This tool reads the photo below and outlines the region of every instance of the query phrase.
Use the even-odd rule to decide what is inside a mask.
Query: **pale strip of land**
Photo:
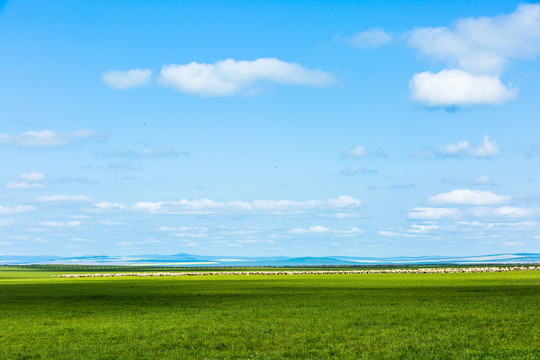
[[[82,274],[65,274],[59,275],[56,277],[67,278],[107,277],[164,277],[197,276],[222,275],[228,276],[235,275],[300,275],[323,274],[419,274],[434,273],[438,274],[445,273],[482,273],[520,271],[540,271],[540,266],[514,266],[512,267],[478,267],[456,268],[430,268],[408,269],[376,269],[354,270],[323,270],[293,271],[259,271],[207,272],[147,272],[139,273],[135,272],[125,273],[104,273]]]

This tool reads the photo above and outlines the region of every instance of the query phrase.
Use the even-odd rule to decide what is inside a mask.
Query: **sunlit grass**
[[[410,359],[426,358],[457,359],[536,359],[540,358],[540,271],[478,274],[394,274],[333,275],[255,276],[244,277],[222,276],[167,278],[100,278],[68,279],[50,278],[54,271],[0,271],[0,359],[135,359],[182,358],[243,359],[321,358]]]

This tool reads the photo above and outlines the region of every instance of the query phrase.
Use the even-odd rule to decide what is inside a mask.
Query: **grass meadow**
[[[0,273],[0,359],[340,359],[540,359],[540,271],[468,274],[410,274],[219,276],[160,278],[90,278],[70,279],[50,277],[60,272],[54,270],[2,269]]]

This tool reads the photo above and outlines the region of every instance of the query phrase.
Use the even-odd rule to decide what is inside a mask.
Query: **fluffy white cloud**
[[[131,69],[133,70],[124,71],[112,70],[107,72],[103,74],[102,78],[105,83],[110,86],[116,89],[126,89],[143,86],[149,84],[152,76],[152,70],[146,69]]]
[[[96,241],[94,240],[82,238],[74,237],[69,239],[69,240],[73,242],[92,243],[93,243]]]
[[[397,236],[400,234],[392,231],[382,230],[381,230],[376,233],[380,236],[391,237]]]
[[[183,199],[179,201],[161,201],[155,202],[149,201],[136,203],[131,208],[131,210],[157,214],[201,214],[224,213],[259,213],[290,214],[301,213],[309,211],[319,210],[356,208],[362,204],[361,201],[350,196],[340,196],[326,201],[312,200],[303,201],[285,200],[255,200],[251,202],[241,201],[237,200],[228,202],[220,202],[209,199],[191,200]]]
[[[99,210],[106,211],[119,210],[123,210],[127,208],[127,206],[123,204],[119,203],[103,202],[99,202],[94,204],[95,207]]]
[[[435,225],[433,224],[429,225],[425,225],[413,224],[411,228],[412,229],[407,230],[408,232],[413,233],[426,233],[430,231],[439,229],[440,227],[439,225]]]
[[[13,219],[0,219],[0,227],[6,227],[10,226],[14,223]]]
[[[349,227],[351,228],[340,230],[332,230],[332,233],[337,237],[349,237],[364,233],[364,230],[361,229],[357,227]]]
[[[107,220],[100,220],[98,223],[102,225],[109,226],[119,226],[124,225],[124,223],[115,221]]]
[[[533,209],[509,206],[494,207],[486,206],[475,206],[463,209],[438,207],[436,208],[432,207],[414,208],[408,215],[409,219],[416,220],[444,220],[461,218],[500,219],[506,219],[525,218],[535,216],[539,212]],[[465,225],[470,226],[484,227],[488,229],[499,227],[509,227],[519,225],[521,229],[525,227],[537,226],[537,223],[531,222],[522,222],[517,224],[505,223],[479,223],[475,221],[469,222],[458,221],[456,224],[461,226]],[[422,234],[432,230],[440,229],[439,225],[430,224],[428,225],[413,225],[411,229],[407,230],[408,233]]]
[[[160,226],[158,230],[160,231],[167,232],[183,232],[187,231],[196,232],[207,232],[209,228],[201,227],[190,227],[184,226],[176,227],[164,226]]]
[[[471,147],[470,143],[465,140],[455,143],[440,145],[438,148],[439,155],[444,156],[454,156],[458,157],[467,156],[479,157],[480,158],[493,157],[499,154],[499,151],[495,140],[491,139],[485,134],[483,138],[482,144],[475,148]]]
[[[21,189],[38,188],[42,188],[45,186],[38,182],[45,179],[45,175],[41,173],[32,172],[30,173],[24,173],[20,175],[20,178],[25,181],[15,181],[6,183],[5,187],[9,189]]]
[[[435,230],[439,230],[441,226],[432,224],[427,225],[423,225],[413,224],[410,229],[396,231],[390,230],[381,230],[376,233],[380,236],[387,237],[394,237],[411,238],[424,237],[428,236],[427,234]],[[444,216],[447,217],[456,217],[454,216]],[[419,220],[425,220],[420,218]],[[427,220],[432,220],[431,218]]]
[[[339,219],[353,218],[357,218],[358,216],[358,214],[346,212],[339,212],[334,214],[326,215],[329,217]]]
[[[54,195],[52,196],[41,196],[36,198],[35,201],[37,202],[51,204],[71,204],[75,203],[88,202],[93,200],[87,196],[81,195]]]
[[[414,237],[415,235],[410,234],[406,233],[402,233],[393,231],[383,230],[381,230],[376,233],[380,236],[387,237]]]
[[[27,181],[35,182],[42,181],[46,178],[44,174],[42,173],[35,172],[31,172],[29,173],[22,173],[20,176],[21,179]]]
[[[392,39],[392,35],[387,33],[381,28],[373,28],[363,32],[359,32],[351,37],[347,39],[347,45],[358,48],[375,48],[383,45],[389,43]]]
[[[38,225],[45,227],[79,227],[82,223],[79,221],[60,222],[52,221],[43,221],[38,223],[40,224]]]
[[[43,184],[39,183],[32,183],[26,182],[22,181],[24,182],[10,182],[6,183],[5,187],[9,189],[20,189],[39,188],[43,188],[44,186]]]
[[[95,139],[103,137],[102,135],[88,130],[80,130],[69,133],[61,133],[48,130],[42,130],[40,131],[29,131],[13,136],[4,134],[0,134],[0,143],[31,147],[54,147],[68,145],[75,142],[91,139]]]
[[[410,32],[408,42],[410,46],[417,49],[424,54],[445,62],[452,67],[456,66],[476,74],[485,74],[496,75],[500,73],[507,62],[511,59],[524,59],[531,58],[540,53],[540,4],[521,4],[512,14],[493,17],[471,18],[458,19],[451,27],[420,28]]]
[[[449,204],[458,205],[497,205],[506,203],[512,199],[512,196],[500,195],[487,191],[464,189],[457,189],[450,192],[438,194],[429,198],[427,203],[435,205],[445,205]]]
[[[491,184],[491,181],[487,175],[482,175],[475,179],[475,183],[481,185],[487,185]]]
[[[0,214],[14,214],[31,212],[36,211],[36,208],[32,206],[28,205],[18,205],[20,206],[12,207],[8,207],[0,206]]]
[[[436,220],[452,218],[456,218],[461,216],[461,214],[457,208],[444,208],[422,207],[417,207],[412,210],[408,215],[409,219],[420,220]]]
[[[361,145],[357,145],[357,146],[347,151],[346,155],[350,157],[356,158],[371,157],[379,157],[383,158],[388,156],[387,155],[385,151],[381,149],[377,149],[368,151],[365,147]]]
[[[470,214],[476,217],[488,218],[492,217],[511,218],[520,218],[532,216],[536,213],[533,209],[516,207],[510,206],[504,206],[500,207],[493,208],[487,207],[477,207],[469,210]]]
[[[504,230],[508,229],[512,231],[527,231],[533,229],[538,229],[540,224],[540,223],[536,222],[529,221],[513,222],[489,222],[485,223],[483,222],[473,221],[471,222],[457,222],[456,224],[461,226],[481,228],[490,229],[504,229]]]
[[[419,28],[408,33],[408,44],[422,53],[444,62],[455,70],[444,70],[438,73],[425,72],[414,75],[410,83],[412,98],[432,107],[468,106],[483,104],[499,104],[517,97],[517,90],[504,85],[499,78],[506,64],[512,59],[531,59],[540,53],[540,4],[521,4],[512,14],[493,17],[471,18],[458,19],[451,27]]]
[[[533,215],[535,212],[534,210],[526,208],[513,207],[507,206],[503,206],[505,207],[500,207],[495,209],[495,213],[497,216],[512,217],[525,217]]]
[[[499,104],[515,98],[517,94],[517,90],[513,88],[508,88],[496,77],[484,75],[474,75],[462,70],[453,69],[451,70],[443,70],[438,73],[424,72],[415,74],[409,84],[411,92],[412,99],[423,103],[429,107],[448,107],[457,106],[490,105]]]
[[[325,202],[322,203],[322,207],[338,208],[357,207],[363,204],[362,203],[361,201],[351,196],[346,195],[342,195],[335,198],[330,199]]]
[[[364,146],[360,145],[357,146],[349,150],[347,153],[349,156],[357,158],[365,157],[367,154],[366,148]]]
[[[288,234],[298,234],[327,235],[333,237],[333,238],[338,237],[350,237],[355,236],[364,232],[364,231],[356,227],[352,227],[344,229],[339,230],[331,229],[327,227],[319,225],[315,225],[308,228],[295,228],[287,231]]]
[[[307,229],[301,228],[297,228],[287,231],[287,233],[296,234],[309,234],[307,233],[315,234],[319,234],[326,233],[330,231],[330,229],[326,227],[318,225],[311,227]]]
[[[159,80],[161,84],[185,93],[198,96],[209,97],[230,96],[251,89],[256,83],[265,82],[272,82],[281,84],[304,85],[319,87],[325,86],[335,83],[336,79],[331,75],[320,70],[312,70],[295,63],[289,63],[273,58],[262,58],[252,61],[237,61],[233,59],[227,59],[211,64],[193,62],[189,64],[181,65],[173,64],[162,67]]]

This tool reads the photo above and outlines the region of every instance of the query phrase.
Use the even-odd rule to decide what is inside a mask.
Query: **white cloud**
[[[120,226],[125,224],[121,222],[119,222],[109,220],[102,220],[98,222],[99,224],[107,226]]]
[[[316,210],[341,209],[355,208],[361,205],[361,201],[350,196],[340,196],[326,201],[312,200],[303,201],[285,200],[256,200],[249,202],[237,200],[228,202],[220,202],[209,199],[191,200],[183,199],[179,201],[162,201],[154,202],[150,201],[142,202],[138,202],[131,207],[132,210],[157,214],[201,214],[224,213],[261,213],[284,214],[293,214]]]
[[[426,233],[430,231],[439,229],[441,227],[438,225],[433,225],[435,224],[427,225],[423,225],[413,224],[411,229],[408,230],[408,232],[413,233]]]
[[[492,222],[486,223],[475,221],[470,222],[457,222],[456,224],[463,226],[469,227],[473,227],[489,229],[504,229],[504,230],[508,229],[514,231],[528,231],[533,229],[537,229],[540,224],[537,222],[526,221],[518,222],[500,222],[496,223]]]
[[[194,232],[208,232],[209,229],[205,227],[190,227],[184,226],[176,227],[162,226],[157,230],[165,232],[187,232],[185,231]],[[241,233],[239,232],[247,233],[249,232],[245,230],[241,230],[243,231],[228,231],[227,234],[230,235],[237,235]],[[256,231],[249,231],[250,234],[252,234]]]
[[[346,213],[340,212],[333,214],[327,216],[330,217],[338,219],[353,218],[357,218],[358,216],[358,215],[353,213],[349,213],[345,212]]]
[[[414,237],[415,235],[405,233],[401,233],[393,231],[383,230],[381,230],[376,233],[380,236],[387,237]]]
[[[306,233],[319,234],[326,233],[330,231],[330,229],[326,227],[318,225],[307,228],[309,229],[297,228],[287,231],[287,233],[296,234],[308,234]]]
[[[359,32],[351,37],[347,39],[347,45],[358,48],[375,48],[386,44],[392,41],[392,35],[387,33],[381,28],[373,28],[363,32]]]
[[[354,158],[373,157],[379,157],[383,158],[387,157],[387,155],[385,151],[381,149],[377,149],[369,151],[363,146],[361,145],[357,145],[357,146],[347,151],[346,155]]]
[[[425,225],[413,224],[411,228],[406,230],[399,229],[399,231],[387,230],[381,230],[376,233],[380,236],[387,237],[415,238],[424,237],[430,236],[427,233],[440,229],[440,225],[429,224]],[[420,210],[416,213],[424,212],[427,213],[426,208],[418,208],[414,210]],[[434,217],[441,216],[441,214],[436,214],[433,212],[426,216]],[[447,216],[445,215],[440,218],[447,218],[456,217],[451,215]],[[420,218],[417,220],[433,220],[431,219],[426,219]]]
[[[326,204],[323,204],[324,207],[338,208],[357,207],[363,204],[362,203],[361,201],[351,196],[345,195],[341,195],[343,196],[338,196],[337,198],[333,198],[326,201]]]
[[[497,205],[506,203],[512,199],[512,196],[502,195],[498,195],[492,192],[487,191],[464,189],[457,189],[450,192],[438,194],[429,198],[427,203],[435,205],[445,205],[449,204],[458,205]]]
[[[127,206],[123,204],[119,203],[115,203],[107,202],[102,201],[94,204],[95,207],[101,210],[122,210],[127,208]]]
[[[39,131],[29,131],[13,136],[4,134],[0,134],[0,144],[12,144],[20,146],[33,147],[53,147],[69,145],[78,141],[101,138],[103,137],[102,135],[88,130],[80,130],[69,133],[61,133],[48,130],[43,130]]]
[[[413,99],[435,107],[467,106],[483,104],[499,104],[516,97],[517,90],[504,85],[499,78],[506,64],[513,59],[531,59],[540,53],[540,4],[521,4],[512,14],[493,17],[469,18],[458,19],[451,27],[419,28],[408,33],[408,44],[422,53],[441,61],[454,70],[444,70],[436,74],[426,72],[415,75],[410,83]]]
[[[45,227],[79,227],[82,223],[79,221],[60,222],[52,221],[43,221],[38,223],[40,224],[38,225]]]
[[[75,242],[94,243],[96,241],[94,240],[82,238],[74,237],[72,238],[71,238],[68,240]]]
[[[0,206],[0,214],[14,214],[32,212],[36,211],[36,208],[32,206],[28,205],[18,205],[20,206],[12,207],[8,207]]]
[[[81,195],[54,195],[52,196],[41,196],[36,198],[35,201],[38,202],[50,204],[71,204],[75,203],[88,202],[93,200],[87,196]]]
[[[487,185],[491,184],[491,181],[487,175],[482,175],[475,179],[475,183],[482,185]]]
[[[0,227],[6,227],[11,226],[14,222],[14,220],[12,219],[0,219]]]
[[[5,187],[11,189],[21,189],[38,188],[42,188],[46,186],[38,182],[45,179],[45,175],[41,173],[32,172],[30,173],[24,173],[20,175],[20,178],[25,181],[18,181],[20,182],[15,181],[6,183]]]
[[[335,236],[340,237],[349,237],[364,233],[364,230],[361,229],[357,227],[350,227],[350,228],[342,230],[332,230],[332,232]]]
[[[502,244],[506,246],[521,246],[525,245],[525,242],[521,241],[503,241]]]
[[[401,234],[392,231],[382,230],[381,230],[376,233],[380,236],[391,237],[399,236]]]
[[[485,134],[483,138],[482,144],[475,148],[471,147],[468,141],[464,140],[457,143],[452,143],[438,146],[439,155],[444,156],[449,156],[458,157],[469,156],[481,158],[493,157],[499,154],[499,151],[495,140],[490,138]]]
[[[470,214],[476,217],[487,218],[491,217],[512,218],[517,218],[528,217],[535,214],[535,211],[532,209],[516,207],[508,206],[504,206],[502,207],[493,208],[487,207],[477,207],[469,210]]]
[[[44,188],[44,185],[36,182],[32,183],[27,182],[23,181],[24,182],[10,182],[6,183],[5,187],[9,189],[21,189],[40,188]]]
[[[31,172],[29,173],[22,173],[20,176],[21,179],[26,181],[37,182],[42,181],[46,178],[44,174],[42,173],[35,172]]]
[[[461,216],[461,214],[457,208],[444,208],[422,207],[415,207],[408,215],[409,219],[422,220],[435,220],[452,218],[456,218]]]
[[[152,70],[146,69],[131,69],[133,70],[124,71],[112,70],[107,72],[103,74],[102,78],[105,83],[113,88],[122,90],[137,87],[143,86],[149,84],[152,76]]]
[[[188,94],[205,97],[211,97],[230,96],[242,92],[249,91],[256,84],[262,82],[272,82],[281,84],[304,85],[319,87],[325,86],[335,83],[336,79],[331,75],[319,70],[312,70],[295,63],[289,63],[273,58],[261,58],[253,61],[238,61],[231,59],[219,61],[214,64],[198,63],[194,62],[184,65],[171,64],[162,68],[159,81],[163,85]]]
[[[451,70],[443,70],[438,73],[426,72],[415,74],[409,84],[411,92],[412,99],[421,102],[430,107],[444,107],[500,104],[517,97],[517,89],[506,87],[498,78],[485,75],[473,75],[462,70],[454,69]]]
[[[76,219],[90,219],[90,216],[79,214],[75,214],[77,215],[68,215],[69,218]]]
[[[198,232],[200,233],[175,233],[171,234],[171,236],[179,238],[203,238],[208,236],[208,234],[203,232]]]
[[[505,206],[504,207],[500,207],[495,209],[495,213],[497,216],[512,217],[512,218],[517,217],[525,217],[533,215],[535,211],[531,209],[515,207]]]
[[[512,14],[493,17],[469,18],[459,19],[451,27],[419,28],[409,33],[409,45],[424,54],[445,62],[452,67],[456,66],[476,74],[486,74],[495,75],[499,74],[510,59],[529,59],[540,53],[540,4],[521,4]]]
[[[119,242],[118,241],[117,246],[130,246],[135,245],[152,244],[156,244],[160,243],[160,241],[154,238],[148,238],[144,240],[134,241],[125,241]]]
[[[364,146],[360,145],[359,145],[354,148],[350,149],[347,153],[349,156],[357,158],[365,157],[367,154],[366,148]]]
[[[340,230],[336,230],[323,226],[319,225],[315,225],[308,228],[295,228],[287,231],[288,234],[302,234],[327,235],[333,237],[351,237],[363,233],[364,231],[356,227],[352,227]]]

